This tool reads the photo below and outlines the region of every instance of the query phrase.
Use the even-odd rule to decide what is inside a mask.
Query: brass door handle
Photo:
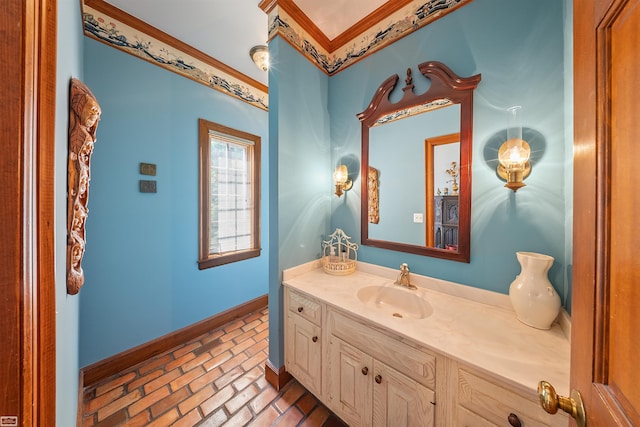
[[[571,397],[558,396],[553,386],[545,381],[540,381],[538,385],[538,394],[541,405],[546,412],[550,414],[556,414],[559,408],[561,409],[575,419],[578,427],[586,427],[586,414],[582,398],[580,392],[576,390],[571,390]]]
[[[363,367],[361,371],[363,375],[366,375],[364,376],[368,375],[368,367],[364,366],[366,367]]]

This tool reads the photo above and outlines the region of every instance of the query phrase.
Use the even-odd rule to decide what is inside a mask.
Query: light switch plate
[[[423,213],[414,213],[413,216],[413,222],[416,223],[423,223],[424,221]]]

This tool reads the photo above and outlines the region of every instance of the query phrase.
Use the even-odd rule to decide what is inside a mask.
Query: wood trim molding
[[[278,0],[276,5],[284,11],[326,51],[331,52],[331,41],[315,24],[292,0]]]
[[[83,426],[84,408],[84,373],[82,369],[79,370],[78,389],[78,396],[77,411],[76,426]]]
[[[326,74],[331,76],[341,71],[432,22],[471,2],[473,0],[461,0],[457,3],[445,4],[437,0],[399,0],[387,3],[375,10],[331,41],[292,0],[263,0],[258,6],[269,15],[269,41],[276,36],[280,36],[310,61],[316,65]]]
[[[3,346],[0,350],[0,381],[6,393],[0,393],[0,406],[7,423],[23,426],[55,426],[56,401],[55,254],[54,182],[57,27],[57,0],[7,0],[0,15],[0,25],[3,29],[2,58],[13,58],[0,64],[3,77],[0,86],[3,102],[1,108],[3,119],[0,124],[3,182],[0,192],[3,202],[0,220],[0,233],[3,237],[0,247],[0,281],[3,285],[3,298],[0,305],[3,315],[0,319],[0,332],[3,338]]]
[[[412,0],[397,0],[395,1],[387,2],[356,23],[332,40],[329,46],[329,51],[332,52],[347,44],[361,34],[412,2]]]
[[[258,7],[266,13],[269,14],[273,8],[277,7],[278,5],[278,0],[261,0],[258,5]]]
[[[397,0],[385,3],[332,40],[328,38],[310,18],[291,0],[262,0],[257,6],[270,16],[268,41],[279,35],[327,75],[333,75],[428,24],[467,4],[473,0],[462,0],[454,4],[442,4],[437,0]],[[267,86],[116,7],[103,0],[83,0],[83,27],[87,36],[229,95],[262,109],[268,110],[268,90]],[[144,39],[143,43],[132,44],[127,40]],[[172,57],[165,57],[168,49]],[[164,50],[157,47],[165,45]],[[108,25],[103,22],[111,21]]]
[[[261,159],[261,137],[253,134],[199,118],[198,122],[199,160],[199,206],[198,213],[199,231],[198,235],[199,245],[198,266],[200,270],[256,257],[261,253],[260,239]],[[246,164],[248,168],[250,181],[248,195],[252,209],[250,213],[252,225],[250,237],[250,247],[246,249],[219,253],[212,253],[211,242],[211,223],[210,218],[212,170],[213,159],[211,155],[212,135],[234,138],[236,142],[243,141],[246,146]]]
[[[82,373],[81,379],[83,383],[80,385],[82,389],[118,373],[154,356],[161,354],[179,345],[220,327],[233,320],[266,307],[268,303],[268,296],[264,295],[217,314],[201,321],[185,327],[148,342],[87,366],[81,369]]]
[[[460,141],[460,133],[452,133],[454,134],[443,135],[425,139],[424,143],[425,147],[424,151],[425,155],[425,165],[432,165],[435,159],[434,150],[436,146],[454,143]],[[425,208],[426,216],[426,224],[434,224],[435,217],[434,200],[435,195],[434,192],[434,169],[427,166],[428,173],[425,174],[426,202]],[[434,231],[433,227],[426,227],[426,238],[427,246],[432,247],[434,246]]]
[[[278,391],[282,389],[292,378],[291,374],[286,371],[285,366],[281,366],[280,368],[276,368],[271,362],[268,358],[265,364],[265,378],[269,384],[270,384]]]
[[[259,7],[267,14],[276,7],[280,8],[284,11],[299,24],[301,28],[305,31],[324,49],[329,53],[331,53],[350,42],[365,31],[413,1],[411,0],[399,0],[391,2],[387,2],[338,35],[335,39],[330,40],[302,10],[291,0],[264,0],[260,2]]]
[[[249,85],[265,92],[268,91],[267,86],[259,82],[214,58],[147,23],[102,0],[84,0],[84,5],[103,13],[145,34],[179,50],[184,53],[212,66]]]
[[[37,279],[35,300],[37,301],[36,314],[37,328],[33,330],[37,338],[36,358],[37,398],[31,407],[36,407],[35,425],[54,425],[56,417],[56,321],[55,230],[55,155],[56,141],[55,137],[56,115],[57,45],[58,5],[57,0],[40,0],[35,2],[39,8],[39,26],[37,87],[37,120],[35,124],[37,135],[37,169],[34,173],[36,178],[37,222]]]
[[[155,65],[247,103],[263,110],[268,110],[268,90],[267,86],[187,44],[107,3],[103,0],[82,0],[83,16],[82,22],[84,34],[90,38]]]

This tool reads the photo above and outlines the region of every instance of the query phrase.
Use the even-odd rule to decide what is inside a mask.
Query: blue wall
[[[85,81],[99,101],[102,110],[92,162],[86,254],[84,260],[85,284],[81,291],[80,324],[80,365],[87,365],[206,318],[268,292],[268,226],[261,227],[262,254],[258,258],[198,271],[198,117],[262,136],[262,225],[268,224],[268,149],[268,113],[228,96],[88,38],[85,42]],[[137,186],[140,179],[157,179],[157,193],[140,193]],[[149,178],[139,174],[139,162],[157,164],[157,175]]]
[[[418,93],[427,85],[418,79],[417,64],[430,60],[442,61],[463,77],[482,73],[474,104],[472,235],[470,265],[361,246],[358,259],[394,268],[406,261],[414,272],[504,293],[519,270],[514,252],[523,250],[543,252],[557,259],[549,275],[567,307],[570,294],[571,212],[571,117],[570,63],[570,38],[571,6],[551,0],[492,0],[471,3],[329,78],[278,36],[269,43],[273,64],[269,78],[270,114],[87,38],[85,45],[85,79],[104,108],[93,159],[85,262],[86,283],[81,292],[80,323],[80,366],[89,364],[192,323],[270,291],[270,359],[275,366],[282,366],[282,270],[320,257],[320,241],[338,226],[357,241],[360,237],[360,180],[340,199],[332,195],[331,176],[333,165],[349,158],[358,169],[360,154],[360,124],[355,115],[364,110],[380,83],[395,72],[403,77],[407,67],[413,67]],[[263,138],[262,257],[205,271],[197,271],[197,117],[256,133]],[[496,148],[505,136],[507,106],[523,105],[525,134],[534,151],[532,174],[517,194],[505,189],[495,173]],[[158,194],[142,194],[137,191],[140,161],[158,164]]]
[[[482,79],[475,93],[474,107],[471,233],[471,262],[466,264],[369,247],[360,247],[358,258],[363,261],[395,268],[404,261],[417,273],[504,293],[520,270],[515,251],[534,251],[552,255],[556,259],[549,275],[566,307],[570,298],[570,281],[566,271],[569,267],[571,215],[571,174],[566,172],[572,149],[569,115],[571,91],[565,89],[565,78],[571,78],[565,67],[565,60],[570,60],[570,47],[565,47],[565,21],[570,22],[570,12],[563,3],[553,0],[489,0],[473,2],[348,68],[330,79],[329,89],[332,147],[347,155],[360,156],[360,125],[355,114],[365,110],[378,86],[388,77],[396,73],[403,77],[407,67],[411,67],[420,94],[418,63],[433,60],[443,62],[461,77],[482,73]],[[513,105],[522,105],[524,133],[533,150],[533,170],[524,188],[515,193],[504,188],[495,171],[496,149],[506,136],[507,117],[505,109]],[[358,180],[346,198],[333,198],[331,228],[339,227],[358,241],[360,236],[360,184]]]
[[[270,191],[277,191],[277,198],[272,196],[272,215],[277,216],[277,223],[271,223],[271,248],[277,248],[277,266],[273,259],[270,271],[269,304],[269,327],[270,335],[269,358],[276,367],[283,366],[282,342],[283,338],[281,273],[284,269],[316,259],[321,256],[321,241],[325,238],[329,227],[332,172],[330,168],[331,155],[328,107],[328,77],[304,58],[281,38],[276,36],[269,44],[271,66],[269,77],[269,131],[272,144],[269,161],[271,170],[277,170],[277,179]]]
[[[54,199],[55,219],[55,237],[56,269],[55,276],[56,290],[55,294],[56,300],[56,426],[71,426],[76,425],[78,396],[78,373],[79,369],[78,352],[79,297],[66,294],[66,222],[67,162],[69,82],[72,77],[83,80],[83,38],[82,29],[79,23],[81,19],[80,2],[58,2],[57,66],[56,94],[55,169],[55,195]]]

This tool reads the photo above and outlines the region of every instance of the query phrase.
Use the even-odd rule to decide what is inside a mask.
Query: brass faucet
[[[410,272],[407,263],[402,263],[400,267],[400,273],[394,284],[400,286],[406,287],[408,289],[414,290],[418,287],[410,283]]]

